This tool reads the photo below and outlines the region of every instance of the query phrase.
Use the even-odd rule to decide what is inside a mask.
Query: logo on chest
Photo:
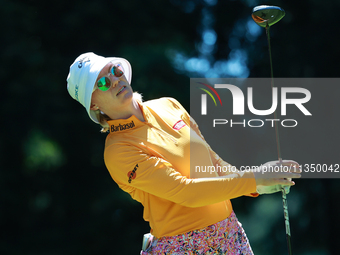
[[[186,125],[183,120],[180,120],[174,124],[173,129],[178,131],[179,130]]]

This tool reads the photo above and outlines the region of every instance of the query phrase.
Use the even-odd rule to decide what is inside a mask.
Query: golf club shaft
[[[272,57],[271,52],[270,35],[269,26],[267,23],[266,30],[267,38],[268,42],[269,56],[270,60],[271,76],[271,84],[272,90],[274,87],[274,77],[273,72]],[[279,132],[277,122],[278,121],[274,121],[275,130],[276,136],[276,141],[278,157],[279,160],[282,159],[281,154],[280,143],[279,136]],[[275,109],[274,114],[274,119],[276,120],[277,118],[277,113]]]
[[[284,212],[285,224],[287,242],[288,252],[289,255],[292,255],[291,246],[291,238],[290,227],[288,211],[288,207],[286,193],[286,192],[283,186],[282,189],[282,195]],[[267,23],[266,27],[266,31],[268,43],[269,54],[271,71],[271,84],[272,90],[274,87],[274,79],[273,70],[272,59],[271,50],[270,37],[269,24]],[[279,132],[278,128],[277,121],[275,121],[275,127],[276,139],[278,158],[281,164],[282,162],[281,151],[280,147]],[[275,109],[274,114],[274,118],[277,119],[277,114]]]

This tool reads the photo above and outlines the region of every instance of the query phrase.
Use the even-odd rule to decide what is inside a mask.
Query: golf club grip
[[[290,225],[288,211],[288,207],[286,195],[285,190],[286,189],[282,188],[282,193],[283,205],[284,211],[285,225],[287,241],[288,250],[288,254],[291,255],[292,255],[291,246],[291,242],[290,240],[291,236],[290,229]]]

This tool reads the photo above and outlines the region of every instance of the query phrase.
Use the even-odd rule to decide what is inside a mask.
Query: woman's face
[[[114,63],[108,63],[101,71],[98,76],[96,83],[97,84],[98,80],[103,77],[108,75],[112,83],[110,88],[106,91],[103,91],[97,88],[92,94],[91,106],[91,110],[98,110],[97,107],[105,113],[105,109],[116,110],[124,110],[124,107],[128,105],[131,101],[133,96],[133,91],[124,74],[119,78],[111,74],[111,69]]]

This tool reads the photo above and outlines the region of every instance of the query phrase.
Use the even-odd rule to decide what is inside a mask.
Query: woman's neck
[[[129,107],[125,107],[124,112],[123,110],[117,111],[111,111],[113,112],[107,111],[109,112],[105,114],[107,115],[112,119],[127,119],[131,117],[132,115],[136,116],[139,120],[143,122],[145,121],[142,110],[141,109],[138,102],[134,99],[132,99],[130,105],[129,103]]]

